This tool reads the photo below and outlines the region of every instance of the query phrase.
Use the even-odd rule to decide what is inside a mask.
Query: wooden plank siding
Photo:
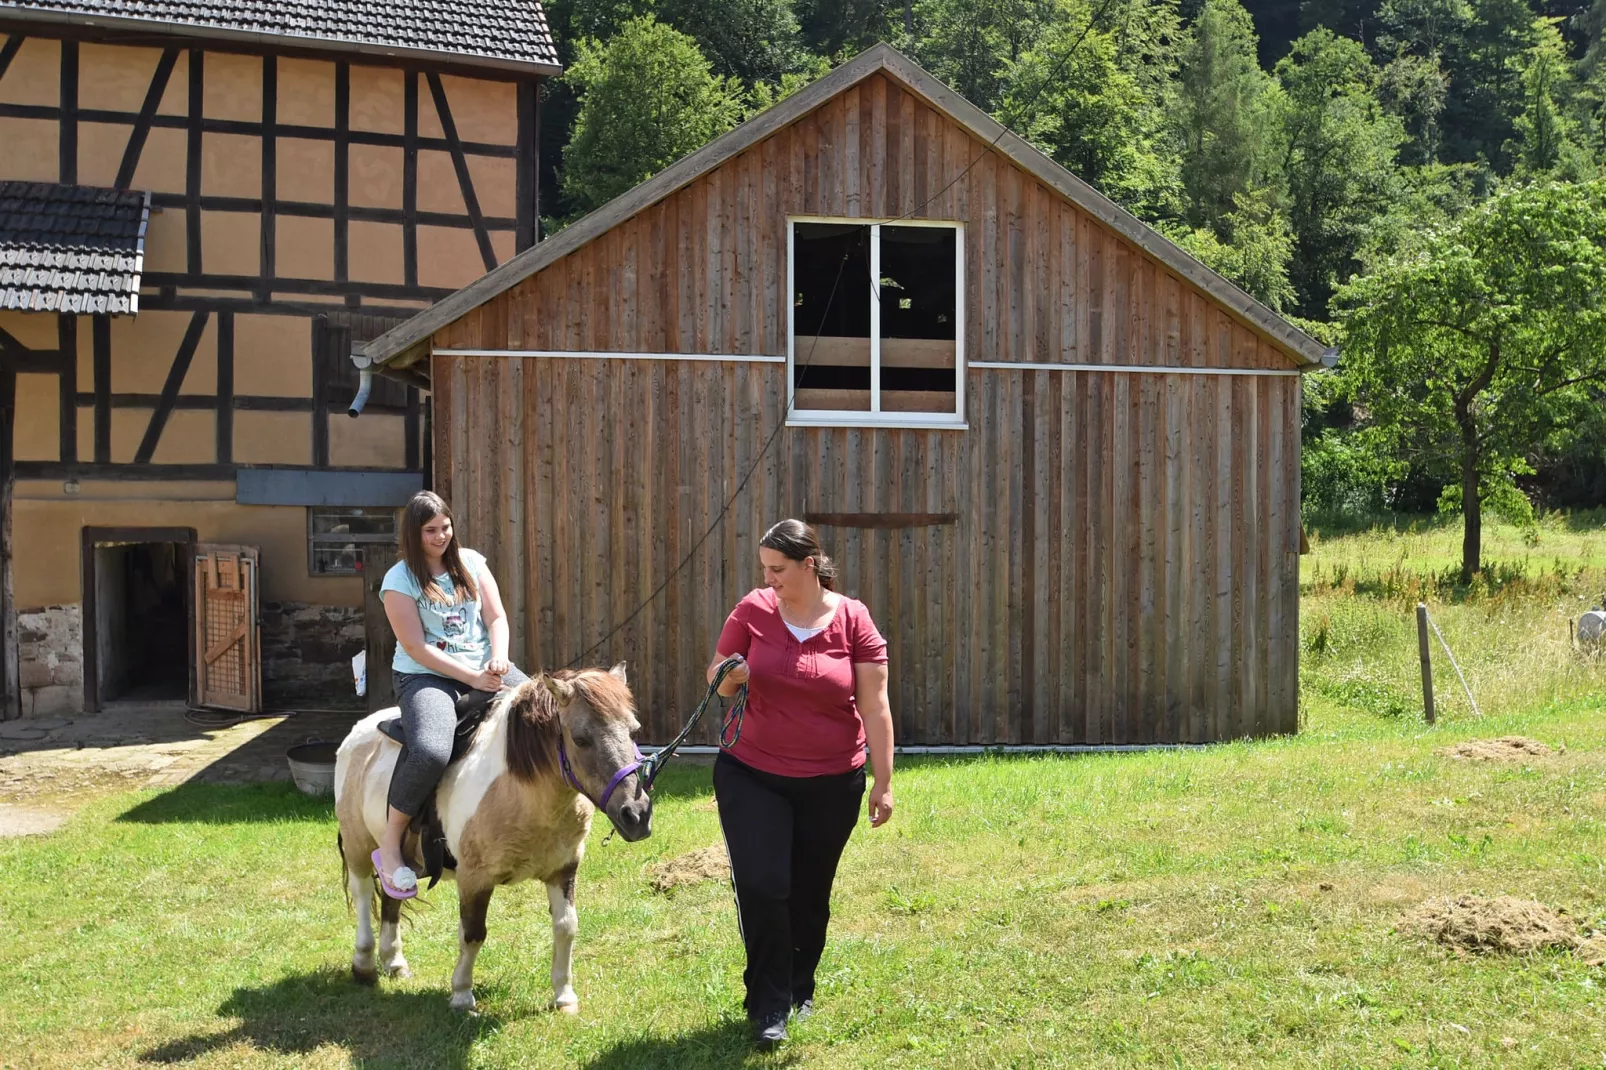
[[[1204,294],[987,146],[895,79],[878,73],[434,334],[435,486],[453,502],[465,542],[485,552],[508,592],[516,655],[529,670],[628,660],[647,743],[667,740],[701,696],[703,671],[726,613],[759,579],[756,542],[769,522],[806,513],[957,515],[952,523],[820,529],[843,574],[842,591],[864,600],[890,643],[892,705],[900,743],[1105,744],[1199,742],[1297,730],[1298,378],[983,367],[966,371],[966,430],[790,426],[762,453],[785,414],[786,365],[773,363],[533,358],[447,354],[454,349],[781,356],[786,353],[786,217],[800,215],[961,220],[965,225],[966,361],[1291,371],[1294,362]],[[690,556],[688,568],[613,637],[603,640]],[[723,523],[692,553],[750,469],[753,475]]]

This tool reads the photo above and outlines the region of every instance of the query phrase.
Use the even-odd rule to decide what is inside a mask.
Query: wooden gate
[[[253,547],[200,544],[196,546],[195,602],[196,622],[195,695],[199,706],[255,713],[261,710],[259,611],[259,550]]]

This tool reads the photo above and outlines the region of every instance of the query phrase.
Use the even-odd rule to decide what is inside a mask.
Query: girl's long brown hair
[[[430,571],[422,540],[422,528],[435,517],[444,515],[453,524],[452,536],[442,556],[446,573],[452,581],[456,603],[478,599],[477,585],[462,563],[454,516],[444,499],[430,491],[421,491],[413,496],[406,507],[401,528],[400,553],[418,584],[425,599],[436,603],[447,604],[451,602]]]

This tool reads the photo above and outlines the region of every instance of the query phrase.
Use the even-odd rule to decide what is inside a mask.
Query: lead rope
[[[727,675],[745,661],[740,655],[733,655],[720,664],[702,700],[678,735],[667,745],[643,761],[641,775],[644,786],[649,791],[658,774],[691,733],[717,694]],[[732,749],[740,738],[748,693],[747,684],[739,685],[730,707],[725,713],[719,736],[719,743],[722,749]]]

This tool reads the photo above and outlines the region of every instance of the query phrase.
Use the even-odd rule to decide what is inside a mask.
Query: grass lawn
[[[1565,622],[1606,586],[1606,528],[1545,528],[1536,547],[1507,529],[1490,533],[1500,581],[1476,592],[1445,592],[1433,575],[1454,559],[1458,528],[1316,536],[1302,607],[1302,735],[1184,752],[903,762],[893,825],[856,832],[843,864],[817,1011],[779,1055],[749,1055],[739,1011],[741,952],[729,890],[713,882],[655,895],[643,871],[650,864],[719,842],[706,767],[682,765],[661,779],[655,837],[637,846],[595,837],[579,881],[578,1018],[546,1014],[550,938],[544,891],[528,885],[498,892],[477,974],[482,1017],[459,1020],[446,1007],[455,947],[455,890],[440,886],[405,937],[416,979],[365,990],[346,979],[353,931],[340,887],[331,806],[282,787],[203,787],[103,797],[53,836],[0,842],[0,1066],[72,1067],[177,1064],[205,1067],[959,1067],[1600,1067],[1606,1059],[1606,971],[1563,951],[1524,957],[1458,954],[1396,929],[1405,911],[1439,894],[1523,895],[1566,910],[1585,928],[1606,928],[1606,664],[1571,651]],[[1412,607],[1425,594],[1484,711],[1475,718],[1440,655],[1441,724],[1421,725]],[[1552,756],[1508,764],[1455,762],[1436,751],[1458,740],[1519,733],[1559,748]]]

